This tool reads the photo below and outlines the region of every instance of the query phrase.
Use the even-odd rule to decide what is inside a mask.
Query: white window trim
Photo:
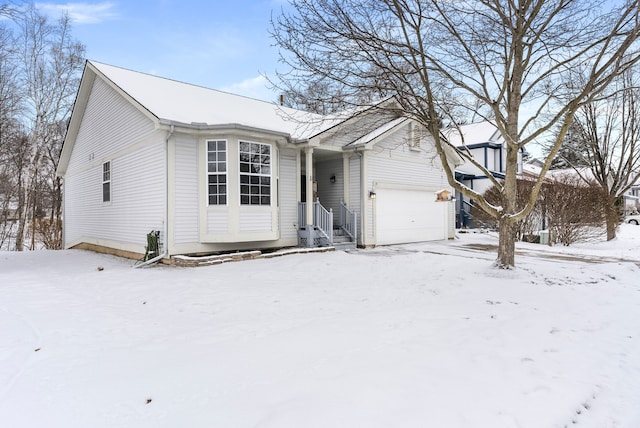
[[[227,139],[218,139],[212,138],[205,140],[205,160],[206,182],[206,191],[205,189],[206,197],[206,202],[207,206],[212,207],[217,207],[228,206],[229,202],[229,143]],[[209,151],[208,146],[209,142],[216,142],[216,146],[218,142],[225,142],[225,171],[226,172],[222,173],[218,171],[214,173],[209,172]],[[216,176],[224,175],[226,179],[226,190],[225,197],[226,195],[226,200],[224,204],[210,204],[209,199],[210,195],[209,190],[209,175],[218,175]]]
[[[102,175],[102,183],[101,187],[102,199],[103,204],[107,204],[111,203],[112,199],[112,169],[111,160],[102,163],[101,173]],[[105,184],[108,184],[109,194],[108,193],[109,198],[105,200]],[[105,178],[107,172],[109,176]],[[106,165],[108,168],[104,169]]]
[[[238,140],[238,163],[237,161],[238,169],[238,204],[242,207],[275,207],[273,195],[274,177],[273,159],[274,153],[274,145],[270,143],[246,140]],[[240,148],[243,142],[244,143],[263,145],[269,147],[269,155],[270,159],[269,168],[269,174],[244,173],[240,171],[241,156],[241,152]],[[265,177],[269,177],[269,204],[242,204],[242,197],[241,186],[243,185],[240,177],[243,175]],[[252,197],[250,193],[248,197]]]

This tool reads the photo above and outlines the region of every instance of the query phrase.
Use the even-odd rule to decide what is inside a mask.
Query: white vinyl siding
[[[103,205],[101,194],[102,163],[85,171],[65,177],[65,245],[72,245],[81,240],[100,244],[101,240],[122,242],[137,246],[137,251],[143,251],[146,243],[146,234],[153,230],[164,231],[165,199],[164,195],[165,185],[165,169],[157,165],[165,165],[163,143],[162,139],[156,144],[148,145],[134,152],[115,158],[111,162],[112,177],[119,177],[111,183],[112,193],[118,197],[113,199],[109,205]]]
[[[164,231],[166,167],[164,143],[165,132],[155,131],[154,123],[102,80],[95,79],[65,176],[64,188],[65,220],[65,247],[83,242],[111,246],[117,242],[119,248],[137,252],[144,252],[146,234],[153,230]],[[110,164],[110,204],[103,203],[103,164],[108,160]]]
[[[154,131],[153,122],[100,79],[95,79],[64,179],[65,229],[65,247],[71,246],[83,241],[100,245],[119,241],[118,247],[132,251],[144,252],[146,234],[153,230],[164,230],[166,167],[164,142],[165,132]],[[107,204],[103,203],[104,163],[109,161],[111,202]]]
[[[239,231],[244,233],[249,232],[254,232],[271,231],[272,227],[272,215],[271,211],[263,212],[252,212],[242,211],[239,216]]]
[[[209,233],[216,234],[220,235],[229,233],[229,212],[222,210],[218,210],[214,211],[209,211],[207,217],[207,229]]]
[[[297,193],[297,173],[296,154],[295,150],[280,150],[280,158],[278,184],[278,201],[280,217],[280,223],[281,239],[290,241],[286,245],[295,245],[297,242],[297,231],[295,227],[297,223],[297,204],[298,198]]]
[[[197,142],[193,139],[175,139],[175,147],[174,202],[173,239],[176,244],[194,243],[199,241],[198,202],[198,169]]]
[[[112,154],[128,148],[134,144],[138,143],[154,131],[154,123],[145,116],[131,104],[100,79],[96,79],[86,106],[81,126],[80,126],[67,169],[67,173],[71,174],[78,169],[83,169],[93,162],[101,162],[110,158]]]

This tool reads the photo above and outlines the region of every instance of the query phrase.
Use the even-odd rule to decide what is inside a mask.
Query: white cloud
[[[48,14],[60,14],[66,12],[74,23],[81,24],[92,24],[99,23],[103,21],[117,16],[114,10],[116,4],[108,2],[103,2],[99,3],[69,3],[63,4],[41,3],[36,4],[37,8]]]
[[[268,88],[269,83],[266,77],[261,75],[255,77],[249,78],[237,83],[232,84],[220,89],[223,91],[266,101],[274,101],[276,97],[274,91]]]

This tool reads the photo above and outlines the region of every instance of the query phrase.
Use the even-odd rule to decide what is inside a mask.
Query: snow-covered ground
[[[0,252],[0,426],[5,427],[454,427],[523,427],[640,428],[640,268],[633,261],[640,262],[640,226],[622,225],[616,242],[577,245],[569,248],[520,245],[516,271],[498,271],[490,266],[496,254],[482,249],[497,242],[491,234],[460,234],[460,240],[381,248],[353,253],[336,252],[296,255],[198,268],[157,267],[133,270],[128,260],[81,251]],[[590,262],[574,260],[586,254]]]

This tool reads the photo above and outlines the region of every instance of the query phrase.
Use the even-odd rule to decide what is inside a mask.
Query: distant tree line
[[[63,16],[55,21],[40,12],[34,4],[18,5],[5,3],[0,5],[0,119],[0,249],[22,250],[43,247],[57,250],[62,244],[62,182],[55,174],[68,121],[70,116],[84,61],[85,47],[72,37],[69,16]]]

